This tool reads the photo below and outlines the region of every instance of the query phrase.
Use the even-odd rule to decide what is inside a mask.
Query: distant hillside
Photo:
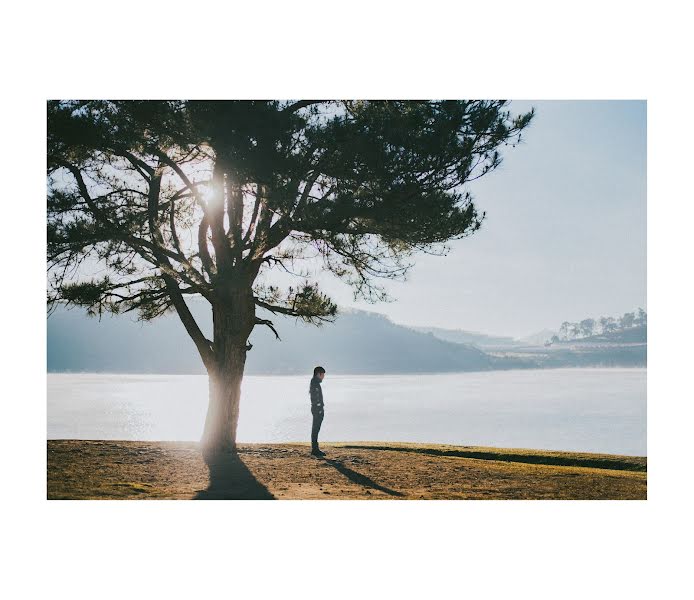
[[[634,311],[625,313],[620,317],[602,316],[598,319],[588,318],[574,322],[564,321],[559,329],[558,334],[548,340],[549,344],[585,342],[590,343],[594,342],[621,343],[646,343],[647,312],[641,307]]]
[[[496,336],[456,329],[449,329],[433,327],[416,327],[414,326],[409,329],[424,333],[429,333],[442,340],[456,343],[473,345],[480,348],[504,346],[512,346],[517,344],[513,337]]]
[[[521,340],[472,332],[431,327],[409,327],[396,324],[378,313],[343,309],[336,322],[319,328],[259,310],[259,316],[273,320],[282,339],[278,342],[269,328],[257,326],[249,339],[254,348],[248,354],[246,372],[250,374],[298,374],[308,372],[319,363],[335,374],[375,374],[471,371],[526,368],[647,366],[647,329],[645,325],[568,341],[557,341],[548,346],[534,342],[544,337],[545,331]],[[48,339],[47,366],[49,372],[185,373],[205,373],[194,346],[176,315],[172,313],[150,323],[138,323],[128,315],[88,318],[83,310],[60,308],[47,320]],[[190,308],[207,337],[211,337],[211,312],[205,300],[191,299]]]
[[[333,373],[393,373],[471,371],[532,366],[529,361],[491,357],[475,347],[442,340],[431,334],[416,331],[393,323],[382,315],[361,311],[344,311],[335,322],[319,328],[259,311],[259,316],[272,318],[281,338],[278,342],[267,327],[257,326],[250,338],[253,348],[248,355],[246,372],[250,374],[295,374],[308,372],[319,363]],[[48,340],[47,365],[50,372],[205,373],[194,346],[176,315],[170,314],[149,323],[137,323],[128,315],[88,318],[83,310],[59,308],[48,320]],[[211,312],[205,300],[194,299],[188,303],[204,333],[211,338]]]
[[[643,344],[647,343],[647,325],[643,325],[617,331],[590,336],[571,342],[559,342],[565,344],[574,344],[578,343],[599,344],[609,343],[614,344]]]
[[[642,325],[623,330],[600,334],[568,341],[555,341],[550,344],[541,346],[527,346],[509,350],[498,356],[506,358],[526,358],[534,360],[541,368],[580,367],[647,367],[647,325]]]

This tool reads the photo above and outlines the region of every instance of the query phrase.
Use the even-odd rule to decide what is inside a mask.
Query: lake
[[[326,376],[323,386],[326,409],[320,439],[326,441],[399,441],[565,450],[646,455],[646,369],[594,369],[525,370],[413,375]],[[194,375],[50,374],[47,381],[48,439],[199,440],[202,433],[208,401],[207,376]],[[243,381],[238,442],[270,442],[309,441],[311,418],[308,393],[309,376],[247,376]]]

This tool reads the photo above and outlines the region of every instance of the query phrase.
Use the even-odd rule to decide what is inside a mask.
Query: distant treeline
[[[546,344],[550,344],[565,341],[569,341],[587,338],[598,335],[605,335],[612,334],[627,330],[636,327],[642,327],[647,325],[647,312],[639,307],[637,311],[624,313],[623,317],[601,317],[598,319],[589,318],[574,323],[566,321],[562,323],[559,329],[559,335],[554,335]]]

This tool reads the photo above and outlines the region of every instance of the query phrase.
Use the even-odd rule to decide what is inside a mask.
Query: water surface
[[[327,441],[404,441],[601,452],[646,455],[646,369],[559,369],[411,375],[327,376],[323,383],[326,411],[320,439]],[[206,376],[190,375],[48,374],[48,439],[200,440],[207,408],[208,381]],[[238,437],[240,442],[270,442],[307,441],[310,436],[309,376],[248,376],[244,379]]]

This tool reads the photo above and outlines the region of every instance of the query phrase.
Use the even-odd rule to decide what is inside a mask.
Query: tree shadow
[[[498,461],[561,466],[572,466],[645,472],[647,468],[645,457],[592,455],[585,453],[571,453],[575,456],[566,456],[567,453],[549,451],[543,452],[521,453],[510,451],[487,451],[460,449],[449,450],[445,449],[398,446],[360,445],[351,444],[342,446],[347,449],[359,449],[385,451],[391,451],[439,456],[467,458]]]
[[[404,494],[381,485],[364,475],[347,467],[341,462],[335,459],[331,459],[323,458],[324,461],[334,467],[336,470],[356,484],[371,488],[385,493],[391,496],[399,497],[403,497]]]
[[[264,485],[257,480],[241,459],[238,453],[225,453],[204,457],[209,470],[209,484],[207,490],[200,490],[193,499],[200,500],[220,500],[224,499],[237,500],[271,500],[275,498]]]

